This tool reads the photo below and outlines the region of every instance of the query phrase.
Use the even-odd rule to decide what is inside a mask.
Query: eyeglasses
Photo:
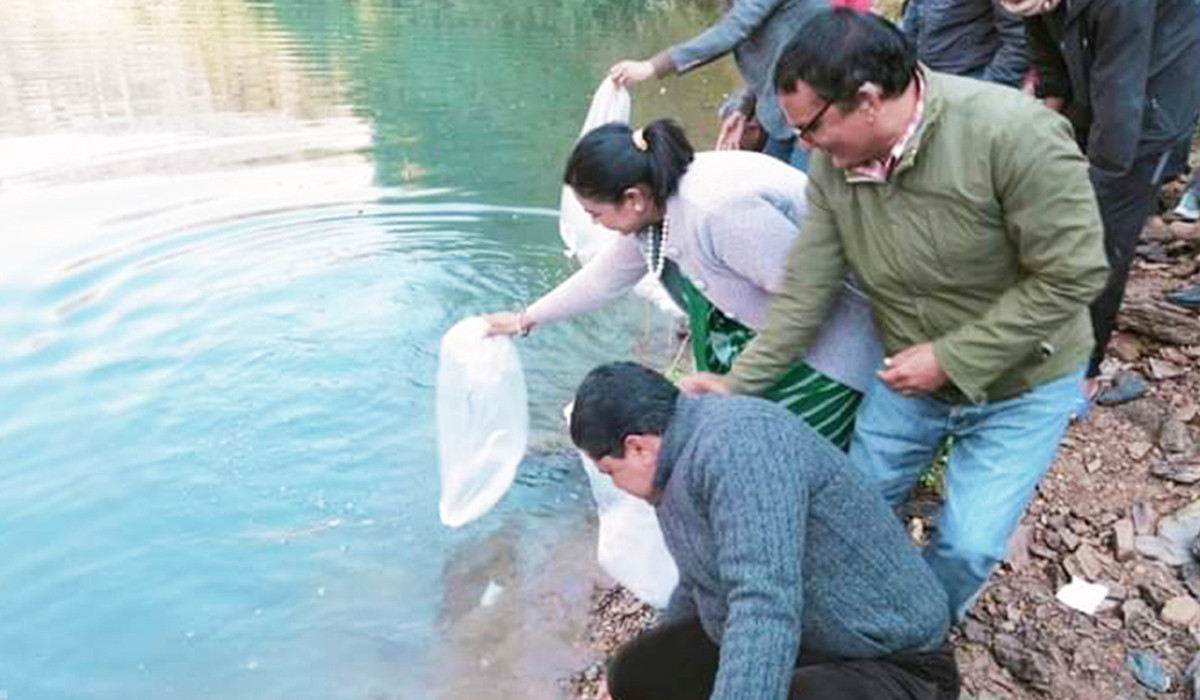
[[[797,139],[803,140],[810,138],[815,131],[819,128],[819,123],[822,117],[833,104],[833,100],[826,100],[824,104],[818,112],[805,124],[794,127],[794,133]]]

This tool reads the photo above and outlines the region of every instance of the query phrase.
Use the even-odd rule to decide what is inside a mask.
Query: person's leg
[[[945,481],[945,500],[935,521],[935,534],[924,556],[947,591],[954,619],[961,619],[996,565],[1004,559],[1010,537],[1037,486],[1051,464],[1069,420],[1083,373],[1083,368],[1041,386],[1013,399],[980,406],[963,406],[952,422],[955,440],[950,452]]]
[[[874,484],[893,508],[903,502],[920,476],[930,465],[941,440],[947,433],[948,405],[924,397],[905,397],[891,390],[880,379],[875,379],[867,393],[857,416],[849,454],[852,464]]]
[[[620,648],[607,669],[607,685],[613,700],[705,700],[711,695],[719,660],[719,648],[708,638],[697,617],[684,620],[661,624],[643,633]]]
[[[1097,197],[1104,229],[1105,250],[1110,269],[1107,284],[1090,306],[1095,342],[1095,346],[1086,376],[1093,377],[1098,375],[1123,297],[1136,247],[1147,218],[1153,210],[1159,185],[1170,155],[1170,151],[1138,157],[1128,174],[1113,176],[1094,168],[1089,171]]]
[[[793,676],[787,700],[953,700],[959,696],[959,678],[953,650],[948,648],[921,654],[908,654],[906,660],[916,663],[902,663],[892,658],[835,662],[799,666]]]

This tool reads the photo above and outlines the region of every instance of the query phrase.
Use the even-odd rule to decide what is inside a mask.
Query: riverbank
[[[1189,670],[1200,662],[1200,564],[1200,539],[1200,344],[1200,315],[1161,303],[1162,294],[1200,283],[1200,227],[1156,223],[1148,227],[1138,252],[1117,337],[1113,340],[1104,373],[1139,379],[1146,384],[1144,396],[1121,405],[1095,408],[1088,420],[1072,425],[1054,464],[1013,538],[1009,560],[996,572],[967,619],[952,635],[963,675],[964,699],[1107,700],[1118,698],[1200,698],[1200,683]],[[569,678],[570,694],[580,700],[596,698],[604,660],[616,647],[652,622],[655,614],[618,586],[598,586],[592,595],[586,636],[595,658]],[[1055,593],[1074,577],[1105,585],[1109,594],[1094,615],[1076,611],[1055,600]],[[908,507],[905,518],[914,534],[928,529],[931,502],[917,500]]]

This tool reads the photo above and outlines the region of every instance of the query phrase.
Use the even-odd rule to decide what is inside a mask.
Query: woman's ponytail
[[[625,124],[609,124],[598,127],[582,137],[571,153],[564,172],[564,182],[579,195],[593,200],[614,203],[618,202],[626,190],[637,185],[646,185],[656,203],[661,206],[677,191],[680,180],[694,157],[694,151],[682,128],[671,119],[658,119],[635,131]]]

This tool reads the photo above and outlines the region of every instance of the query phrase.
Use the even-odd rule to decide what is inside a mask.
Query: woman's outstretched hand
[[[698,372],[684,376],[680,381],[680,387],[685,393],[694,395],[709,393],[727,395],[731,393],[729,385],[725,379],[719,375],[707,372]]]
[[[624,87],[643,81],[654,76],[655,70],[650,61],[623,60],[612,66],[609,71],[609,75],[617,86]]]
[[[527,335],[533,324],[523,312],[498,312],[481,316],[489,325],[487,336],[502,335]]]

